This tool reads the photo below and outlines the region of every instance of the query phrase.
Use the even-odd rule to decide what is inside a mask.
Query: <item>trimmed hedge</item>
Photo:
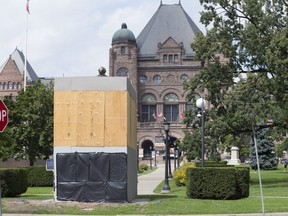
[[[31,187],[48,187],[53,186],[54,179],[53,172],[51,171],[46,171],[46,167],[44,166],[36,166],[34,167],[26,167],[25,169],[27,173],[28,179],[28,186]]]
[[[27,174],[25,170],[21,169],[2,169],[4,170],[0,170],[1,190],[2,190],[1,195],[3,197],[14,197],[21,194],[26,192],[27,190],[28,185]]]
[[[234,167],[234,165],[227,165],[227,162],[225,161],[204,161],[204,167]],[[202,164],[201,161],[200,162],[196,162],[196,166],[199,167],[201,167]]]
[[[188,167],[192,167],[193,168],[197,167],[201,167],[201,162],[187,162],[176,170],[174,171],[173,175],[173,179],[175,182],[177,186],[185,186],[186,184],[186,172]],[[234,165],[227,165],[227,162],[225,161],[205,161],[205,167],[234,167]]]
[[[237,199],[249,197],[249,185],[250,175],[249,168],[217,168],[188,168],[186,175],[187,176],[186,189],[187,196],[191,198],[201,199],[205,199],[228,200]]]

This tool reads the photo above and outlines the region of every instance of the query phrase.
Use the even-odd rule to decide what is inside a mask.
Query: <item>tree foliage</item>
[[[198,59],[202,61],[203,67],[198,74],[185,84],[184,88],[190,90],[192,96],[198,91],[205,91],[206,97],[211,106],[207,113],[209,123],[206,124],[205,135],[213,137],[220,142],[224,142],[228,134],[238,136],[246,133],[251,134],[251,115],[255,116],[255,121],[257,125],[257,130],[264,128],[272,128],[280,133],[274,133],[279,135],[288,128],[288,48],[288,8],[286,0],[200,0],[205,9],[201,14],[201,22],[210,28],[205,35],[199,33],[192,45]]]
[[[32,167],[37,158],[47,159],[53,153],[53,103],[53,84],[44,85],[39,81],[34,84],[26,88],[26,91],[21,90],[14,101],[6,97],[7,106],[9,109],[9,134],[13,137],[14,143],[10,143],[10,156],[18,158],[28,158]]]
[[[268,136],[268,129],[260,129],[256,134],[256,142],[258,154],[260,169],[276,169],[277,167],[277,160],[275,154],[275,146],[272,139]],[[257,168],[257,161],[255,147],[254,139],[251,139],[250,145],[251,149],[250,147],[251,153],[250,151],[251,165],[250,163],[251,168],[256,170]]]

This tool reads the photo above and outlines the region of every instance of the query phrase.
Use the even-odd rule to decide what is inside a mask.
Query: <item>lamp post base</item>
[[[164,194],[170,193],[170,189],[162,189],[161,193]]]
[[[165,183],[162,189],[161,193],[170,193],[170,187],[168,183]],[[166,181],[166,180],[165,179],[165,181]]]

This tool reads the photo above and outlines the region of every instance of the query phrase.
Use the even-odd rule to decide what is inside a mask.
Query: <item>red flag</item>
[[[184,119],[185,117],[185,116],[182,112],[179,116],[180,120]]]
[[[27,0],[26,6],[26,10],[30,15],[29,2],[31,0]]]
[[[160,118],[164,117],[163,116],[163,113],[162,112],[157,116]]]

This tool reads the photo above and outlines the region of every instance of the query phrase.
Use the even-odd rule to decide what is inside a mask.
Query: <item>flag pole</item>
[[[24,84],[23,89],[24,87],[24,92],[26,91],[27,79],[27,50],[28,44],[27,46],[28,42],[27,44],[28,38],[28,15],[30,14],[29,7],[29,0],[27,0],[26,7],[26,27],[25,42],[25,56],[24,71]]]

